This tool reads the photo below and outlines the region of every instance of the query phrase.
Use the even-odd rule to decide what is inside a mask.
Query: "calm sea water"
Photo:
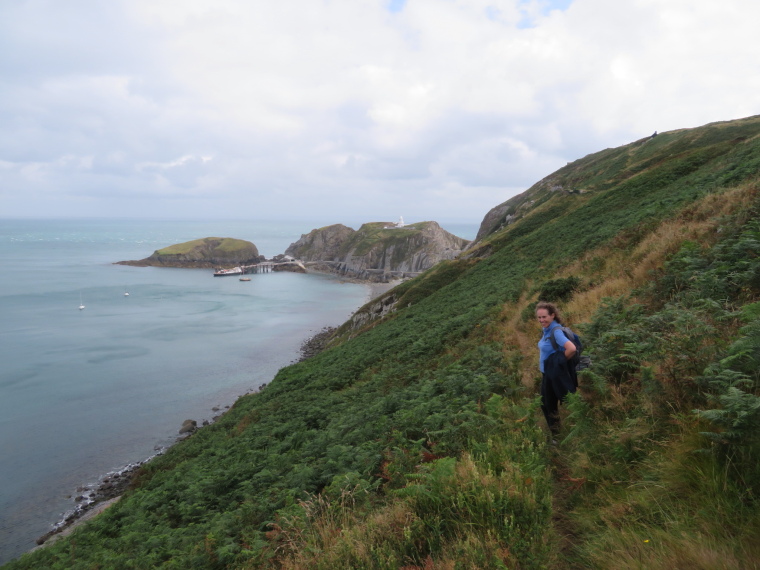
[[[0,564],[35,546],[33,542],[75,506],[72,497],[81,484],[95,484],[106,473],[144,459],[173,442],[184,419],[210,420],[239,396],[271,380],[279,368],[298,359],[301,342],[326,326],[340,324],[370,297],[370,287],[320,275],[285,273],[251,275],[251,282],[240,282],[236,277],[213,278],[211,270],[144,268],[113,265],[115,261],[145,258],[161,247],[207,236],[233,237],[252,241],[266,257],[281,253],[303,233],[332,222],[284,222],[32,221],[0,220],[0,513]],[[472,240],[478,226],[463,224],[443,227],[461,236]]]

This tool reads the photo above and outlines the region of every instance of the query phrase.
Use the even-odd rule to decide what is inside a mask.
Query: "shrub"
[[[544,283],[540,286],[538,297],[538,301],[555,302],[568,302],[576,292],[581,290],[581,280],[575,276],[569,277],[551,280]]]

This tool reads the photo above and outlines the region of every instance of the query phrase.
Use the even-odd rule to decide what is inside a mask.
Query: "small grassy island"
[[[201,429],[142,467],[121,500],[65,538],[8,564],[8,569],[131,568],[282,569],[585,569],[758,568],[760,546],[760,116],[663,133],[577,159],[489,213],[475,242],[455,259],[445,260],[370,302],[324,352],[282,369],[263,391],[243,397],[215,423]],[[580,389],[561,407],[563,430],[551,446],[538,404],[537,342],[541,334],[533,310],[540,299],[559,303],[570,326],[580,334],[594,365],[580,374]]]
[[[258,263],[261,258],[257,248],[252,242],[231,238],[207,237],[170,246],[156,251],[149,257],[142,260],[117,262],[118,264],[136,266],[180,267],[193,268],[216,268]]]

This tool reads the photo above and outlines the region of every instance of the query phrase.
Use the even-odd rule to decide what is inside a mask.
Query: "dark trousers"
[[[568,393],[574,393],[578,385],[576,370],[566,359],[563,352],[559,351],[550,355],[544,362],[544,371],[541,384],[542,410],[551,431],[555,434],[559,432],[559,404]]]
[[[560,426],[559,413],[559,405],[564,399],[567,394],[575,392],[575,385],[569,385],[565,382],[550,378],[545,372],[542,376],[541,391],[541,408],[551,432],[556,435],[559,431]]]
[[[565,396],[566,392],[560,395],[555,392],[553,383],[544,372],[542,377],[541,390],[541,408],[551,432],[555,435],[559,430],[559,404],[562,398]]]

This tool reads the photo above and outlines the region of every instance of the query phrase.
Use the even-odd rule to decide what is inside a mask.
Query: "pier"
[[[257,264],[246,266],[241,266],[244,274],[251,274],[268,273],[272,272],[275,264],[274,262],[262,262]]]
[[[242,265],[229,269],[216,269],[213,276],[228,276],[250,274],[270,273],[276,271],[288,271],[305,272],[305,266],[299,261],[287,261],[281,262],[266,261],[255,264],[249,265]]]

